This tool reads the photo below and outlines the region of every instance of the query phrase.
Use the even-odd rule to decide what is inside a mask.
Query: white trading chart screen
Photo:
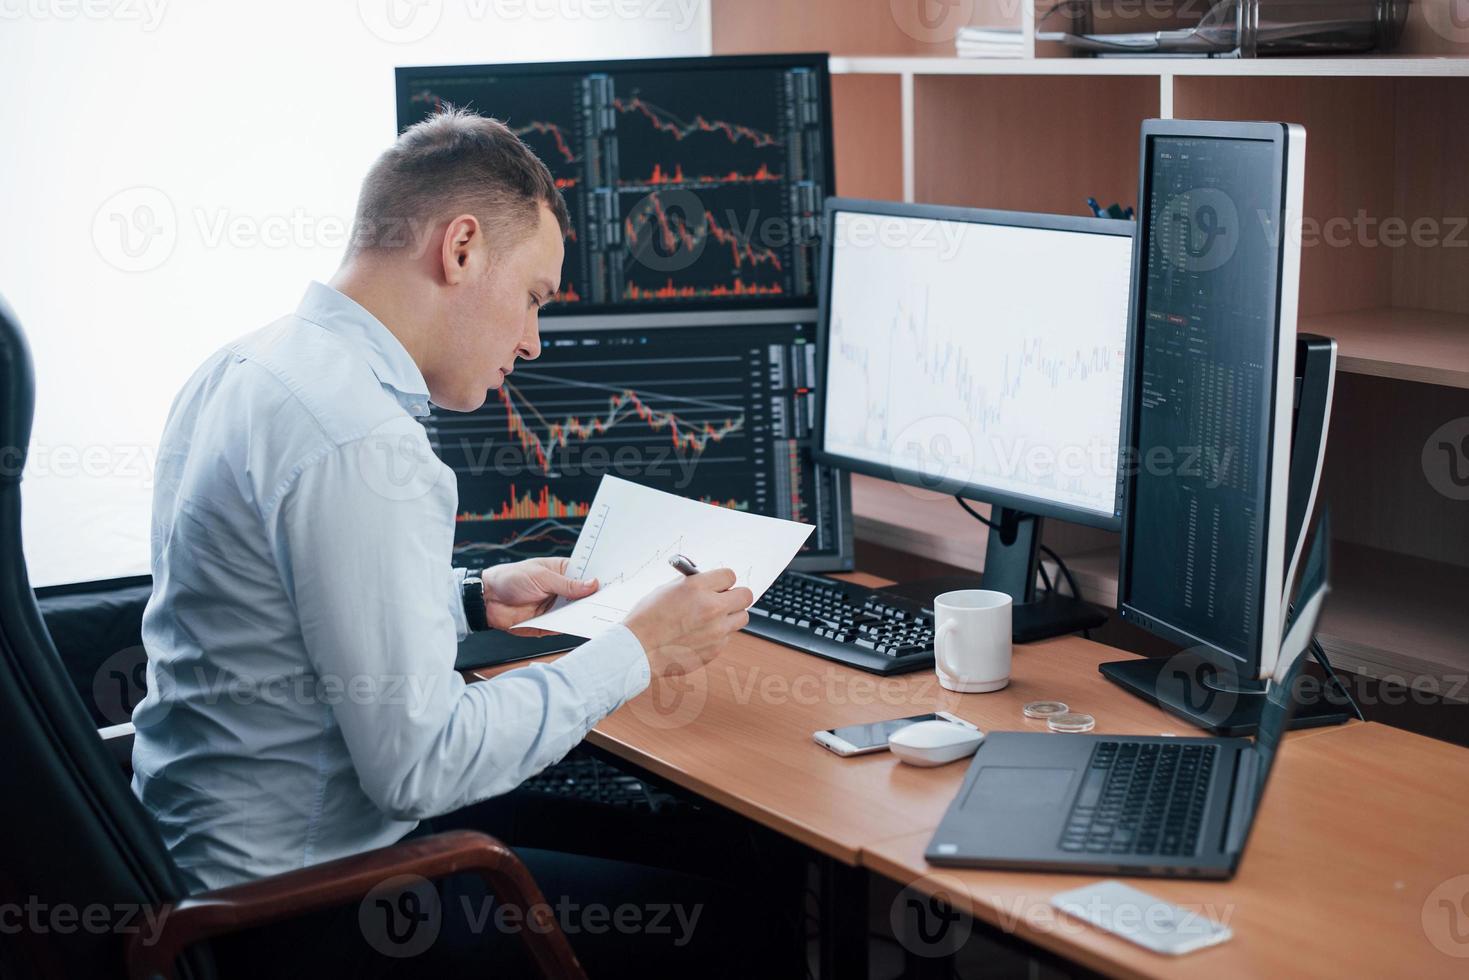
[[[1116,508],[1132,243],[1131,237],[839,211],[834,221],[824,435],[828,453],[878,464],[929,486],[973,485],[1111,516]]]

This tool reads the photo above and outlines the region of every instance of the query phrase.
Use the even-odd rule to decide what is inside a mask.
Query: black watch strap
[[[474,633],[491,629],[487,616],[483,581],[481,573],[470,570],[466,572],[461,593],[464,611],[469,629]]]

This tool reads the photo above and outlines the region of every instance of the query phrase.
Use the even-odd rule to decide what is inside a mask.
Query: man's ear
[[[445,281],[451,285],[458,284],[466,279],[475,260],[475,253],[482,249],[483,230],[477,218],[470,214],[462,214],[449,221],[444,232],[441,245],[442,251],[441,258]]]

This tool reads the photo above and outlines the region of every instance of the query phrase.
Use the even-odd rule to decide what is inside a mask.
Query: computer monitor
[[[1285,624],[1287,571],[1300,544],[1287,535],[1296,351],[1296,326],[1305,136],[1302,127],[1283,124],[1149,120],[1142,130],[1140,208],[1132,315],[1136,335],[1129,474],[1123,528],[1118,610],[1124,619],[1183,646],[1233,677],[1251,680],[1272,675]]]
[[[817,395],[814,310],[800,313],[756,311],[691,323],[665,317],[601,317],[594,326],[563,321],[543,326],[541,358],[519,365],[479,411],[462,414],[435,409],[426,426],[437,454],[458,474],[459,504],[454,550],[456,565],[476,568],[524,558],[569,555],[601,477],[609,473],[693,499],[812,524],[816,527],[792,567],[820,571],[852,568],[852,533],[847,475],[811,460],[813,402]]]
[[[830,82],[824,53],[699,58],[401,68],[396,71],[397,117],[400,131],[448,103],[503,120],[547,163],[568,203],[572,226],[559,294],[547,314],[603,313],[612,311],[765,308],[815,305],[820,206],[833,187]]]
[[[833,198],[825,206],[821,311],[822,389],[817,418],[817,460],[861,473],[993,504],[983,578],[985,586],[1013,595],[1016,639],[1034,639],[1100,622],[1097,612],[1053,594],[1040,603],[1035,588],[1041,517],[1053,517],[1114,531],[1121,525],[1123,481],[1118,463],[1130,380],[1128,303],[1133,223],[1125,221]]]

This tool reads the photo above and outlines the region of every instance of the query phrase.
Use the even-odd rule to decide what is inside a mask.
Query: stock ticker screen
[[[399,131],[450,104],[502,120],[549,166],[566,200],[572,222],[560,290],[548,313],[600,313],[629,310],[799,306],[815,302],[820,208],[831,188],[830,97],[825,56],[800,55],[397,69],[397,105]]]
[[[454,564],[474,568],[533,557],[569,555],[602,476],[609,473],[682,496],[723,506],[812,524],[816,527],[800,555],[833,569],[844,554],[843,479],[837,471],[813,464],[810,453],[816,378],[814,324],[774,322],[720,326],[607,327],[546,331],[540,359],[520,365],[478,412],[456,413],[435,408],[426,426],[436,452],[457,474],[460,493]]]
[[[1274,373],[1280,343],[1275,290],[1279,249],[1271,223],[1279,205],[1272,199],[1274,151],[1268,142],[1237,139],[1156,137],[1151,141],[1141,304],[1141,365],[1135,440],[1140,460],[1159,450],[1179,457],[1176,466],[1140,466],[1133,490],[1134,525],[1130,531],[1131,604],[1242,660],[1260,643]]]

